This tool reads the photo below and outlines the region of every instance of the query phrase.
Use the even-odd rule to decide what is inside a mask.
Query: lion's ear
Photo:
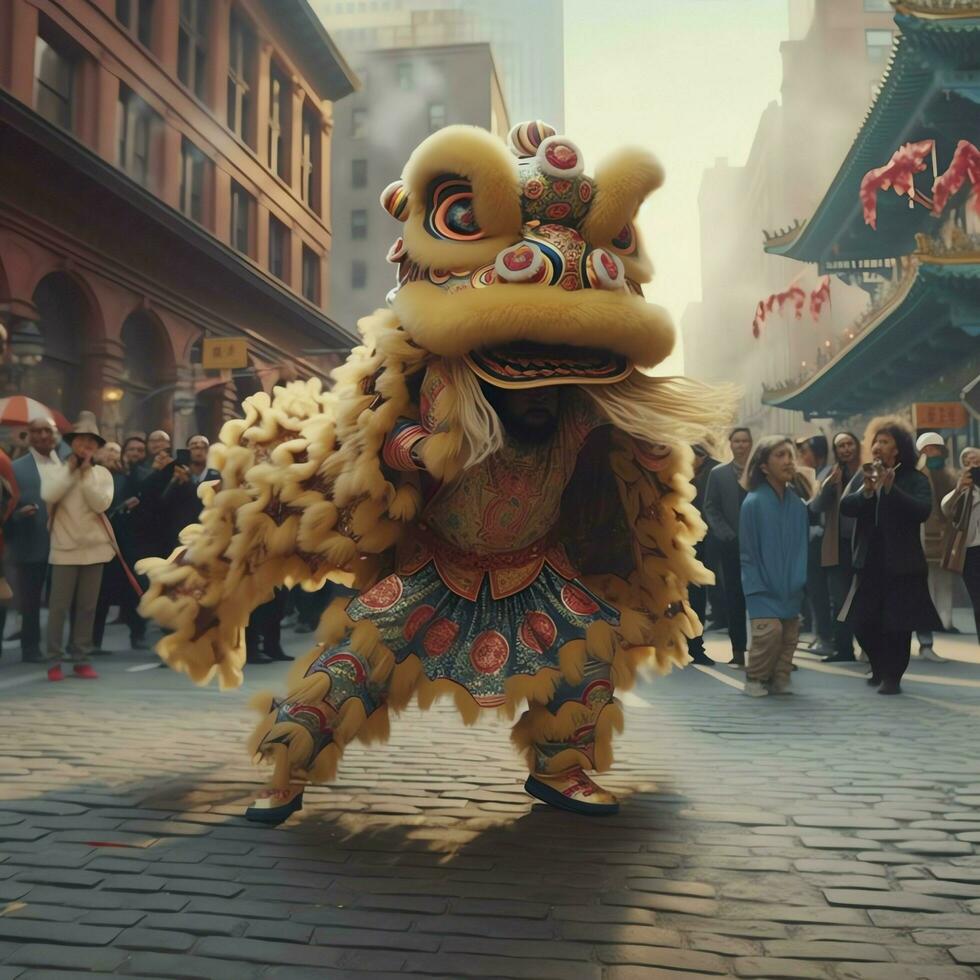
[[[664,170],[658,159],[646,150],[639,148],[624,148],[605,158],[597,168],[595,175],[596,190],[590,210],[583,223],[583,236],[594,247],[608,248],[622,259],[628,278],[638,283],[647,282],[653,277],[653,266],[643,247],[635,222],[636,215],[645,199],[663,184]]]
[[[493,262],[498,252],[521,237],[522,220],[517,161],[500,140],[485,130],[469,126],[449,126],[430,136],[414,151],[405,167],[399,195],[388,195],[392,206],[405,202],[396,217],[405,222],[403,235],[408,254],[421,265],[438,269],[474,269]],[[393,214],[383,195],[382,205]]]

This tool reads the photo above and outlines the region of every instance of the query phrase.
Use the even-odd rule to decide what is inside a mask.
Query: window
[[[36,111],[50,122],[65,129],[71,129],[73,124],[73,98],[75,82],[75,66],[73,60],[63,51],[55,47],[42,37],[37,35],[35,43],[34,102]]]
[[[182,140],[181,149],[182,164],[181,171],[180,208],[183,214],[199,223],[203,223],[203,196],[206,159],[203,153],[189,140],[185,136]]]
[[[270,214],[269,219],[269,270],[276,278],[285,281],[287,277],[287,266],[289,250],[289,232],[285,225]]]
[[[353,188],[362,188],[367,186],[367,159],[352,159],[351,183]]]
[[[428,106],[429,118],[429,131],[434,132],[446,126],[447,120],[446,108],[444,104],[440,103],[433,103]]]
[[[146,47],[150,47],[151,39],[153,4],[154,0],[116,0],[116,16],[119,22]]]
[[[367,110],[363,108],[353,108],[351,118],[352,124],[351,137],[357,139],[364,138],[367,134]]]
[[[351,268],[351,287],[354,289],[365,289],[367,282],[367,269],[366,262],[362,260],[353,260]]]
[[[251,254],[251,246],[250,223],[253,201],[250,195],[239,185],[233,181],[231,193],[231,243],[234,248],[246,255]]]
[[[301,198],[307,205],[315,210],[319,209],[319,200],[317,192],[317,176],[319,165],[320,144],[319,135],[319,119],[314,113],[304,110],[302,117],[301,160]]]
[[[351,211],[351,239],[367,239],[367,221],[368,223],[367,211],[363,209],[356,209]]]
[[[209,0],[180,0],[178,44],[178,78],[199,99],[205,100],[208,18]],[[162,2],[172,2],[172,0],[162,0]]]
[[[414,79],[413,64],[406,62],[397,64],[396,70],[397,84],[398,88],[402,90],[412,90],[414,87]]]
[[[289,155],[286,149],[286,137],[284,129],[287,125],[290,115],[289,88],[283,75],[274,66],[270,76],[270,106],[268,159],[270,169],[284,180],[288,180],[288,169]]]
[[[312,249],[304,245],[302,251],[302,295],[311,302],[319,304],[320,258]]]
[[[892,33],[888,30],[867,29],[865,33],[867,55],[871,61],[882,61],[886,60],[890,52],[892,44]]]
[[[141,98],[124,85],[120,84],[117,105],[117,165],[128,175],[145,187],[150,187],[152,175],[152,153],[156,137],[160,131],[162,120]]]
[[[881,12],[892,13],[892,9],[889,0],[864,0],[864,11],[869,12]]]
[[[227,121],[229,128],[245,142],[254,147],[251,130],[251,108],[254,86],[255,56],[255,37],[236,11],[232,11],[230,22],[229,55],[229,64],[227,90]]]

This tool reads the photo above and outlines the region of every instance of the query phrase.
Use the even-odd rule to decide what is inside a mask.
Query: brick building
[[[0,6],[0,313],[12,340],[2,372],[3,388],[31,395],[72,417],[83,407],[94,410],[113,434],[161,426],[181,437],[194,430],[213,435],[241,397],[286,377],[316,374],[328,359],[309,352],[348,348],[351,337],[327,316],[330,252],[330,153],[333,102],[352,92],[357,81],[305,0],[5,0]],[[202,340],[208,337],[245,337],[250,366],[231,375],[205,371],[200,363]],[[42,343],[43,358],[18,356]]]

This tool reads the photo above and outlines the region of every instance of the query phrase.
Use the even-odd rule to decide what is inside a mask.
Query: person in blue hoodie
[[[758,441],[747,467],[744,482],[747,493],[740,512],[739,531],[742,582],[751,629],[750,645],[744,692],[753,697],[790,693],[792,664],[800,629],[799,619],[807,576],[808,512],[806,505],[793,486],[796,475],[796,454],[792,440],[782,436],[770,436]]]

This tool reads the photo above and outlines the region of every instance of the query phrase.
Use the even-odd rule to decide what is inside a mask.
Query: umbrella
[[[53,419],[59,430],[64,433],[70,431],[71,425],[60,412],[53,410],[36,400],[23,395],[16,395],[0,399],[0,425],[15,427],[20,426],[25,426],[34,418],[45,417]]]

